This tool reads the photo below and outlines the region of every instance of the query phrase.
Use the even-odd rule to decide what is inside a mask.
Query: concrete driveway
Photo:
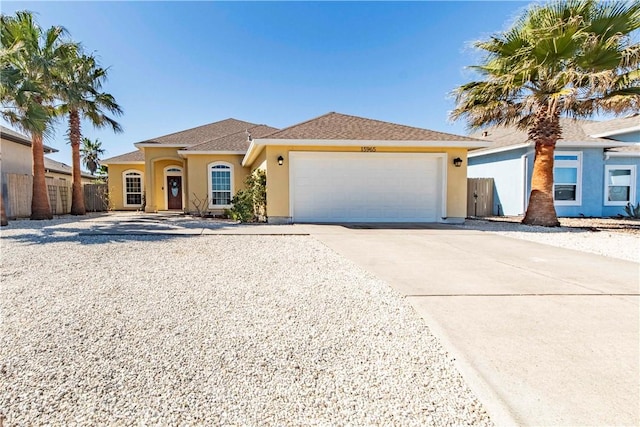
[[[461,371],[498,425],[640,425],[640,369],[639,298],[640,266],[636,263],[514,239],[493,234],[442,226],[431,229],[357,229],[338,226],[304,226],[305,230],[328,246],[376,275],[404,294],[456,358]]]

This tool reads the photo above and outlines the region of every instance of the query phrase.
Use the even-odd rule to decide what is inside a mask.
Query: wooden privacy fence
[[[2,174],[2,194],[7,217],[12,219],[30,217],[32,197],[33,177],[29,175],[17,174]],[[49,201],[53,215],[61,215],[70,213],[72,192],[71,182],[63,179],[53,178],[46,178]],[[107,184],[85,184],[85,203],[87,211],[106,211],[108,207]],[[91,188],[87,192],[87,186]]]
[[[493,178],[469,178],[467,181],[467,217],[475,216],[480,217],[493,215],[494,195],[494,183]]]
[[[109,206],[108,191],[108,184],[85,184],[84,189],[85,207],[87,212],[99,212],[108,210]]]

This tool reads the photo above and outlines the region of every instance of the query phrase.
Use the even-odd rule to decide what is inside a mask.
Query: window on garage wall
[[[231,200],[233,196],[233,167],[231,164],[224,162],[215,162],[208,165],[208,172],[209,180],[208,184],[210,201],[209,202],[209,207],[214,208],[227,208],[231,206]]]
[[[123,172],[124,207],[141,207],[143,202],[142,179],[142,173],[138,171],[130,170]]]
[[[577,206],[581,205],[582,182],[582,152],[557,152],[554,156],[554,201],[555,205],[573,206]]]
[[[604,204],[608,206],[625,206],[629,203],[635,203],[636,166],[632,165],[607,165],[605,168],[605,185]]]

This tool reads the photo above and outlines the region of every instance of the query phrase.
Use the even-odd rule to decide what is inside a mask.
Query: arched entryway
[[[164,178],[163,182],[165,191],[164,190],[165,200],[165,208],[168,210],[182,210],[184,205],[183,176],[183,169],[179,166],[172,165],[164,168]]]

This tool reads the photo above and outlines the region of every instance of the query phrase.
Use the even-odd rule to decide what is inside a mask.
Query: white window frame
[[[559,206],[582,206],[582,152],[564,151],[554,151],[554,168],[577,168],[576,189],[576,200],[555,200],[555,190],[556,182],[554,173],[553,189],[554,205]],[[555,156],[577,156],[577,160],[555,160]],[[557,184],[562,185],[562,182]]]
[[[604,206],[625,206],[629,203],[634,204],[636,203],[636,165],[605,165],[604,186]],[[630,189],[629,196],[630,200],[626,201],[608,201],[609,191],[609,182],[608,184],[609,172],[612,170],[630,170],[631,173],[630,178]]]
[[[214,205],[211,197],[213,190],[212,175],[212,171],[215,166],[221,165],[225,166],[229,168],[230,178],[230,200],[234,195],[234,165],[228,162],[220,161],[216,161],[208,164],[207,169],[208,193],[209,203],[209,208],[217,209],[230,208],[232,207],[232,204],[220,205]]]
[[[144,200],[144,175],[141,171],[133,169],[129,169],[122,172],[123,197],[123,207],[142,207]],[[139,175],[140,179],[140,186],[141,204],[131,204],[127,203],[127,196],[129,193],[127,190],[127,184],[126,179],[128,174],[135,174]],[[130,193],[133,194],[139,194],[137,193]]]

